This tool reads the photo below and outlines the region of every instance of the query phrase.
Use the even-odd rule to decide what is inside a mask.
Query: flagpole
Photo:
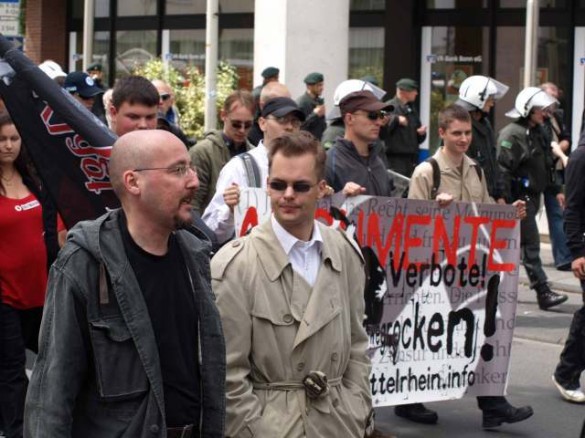
[[[205,72],[205,121],[204,126],[206,132],[217,128],[217,117],[216,102],[217,96],[216,83],[218,56],[218,0],[207,0],[206,23],[206,49]]]
[[[83,71],[87,71],[88,66],[92,63],[93,55],[94,19],[94,0],[85,0],[84,11],[83,41],[83,56],[82,65]]]

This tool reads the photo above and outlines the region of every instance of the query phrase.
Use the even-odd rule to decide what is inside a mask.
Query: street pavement
[[[531,404],[535,413],[533,417],[523,422],[510,425],[506,424],[493,431],[486,431],[481,429],[481,412],[477,407],[475,398],[471,397],[446,402],[428,403],[428,407],[439,412],[439,422],[435,425],[420,425],[393,415],[393,408],[380,408],[376,410],[376,424],[381,431],[392,434],[399,438],[423,437],[440,438],[444,437],[471,438],[481,437],[502,438],[578,438],[585,418],[585,405],[572,404],[563,400],[550,380],[564,343],[573,314],[582,304],[580,284],[571,272],[561,272],[554,269],[550,244],[543,243],[541,249],[543,265],[554,291],[568,293],[569,301],[549,311],[541,311],[537,306],[535,293],[528,288],[529,282],[523,266],[520,270],[519,279],[520,285],[508,391],[508,400],[516,406]]]

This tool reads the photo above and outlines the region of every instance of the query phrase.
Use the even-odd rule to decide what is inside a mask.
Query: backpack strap
[[[433,174],[433,185],[431,189],[431,198],[432,200],[436,199],[441,180],[440,168],[437,161],[434,157],[430,157],[425,160],[432,166]]]
[[[242,160],[246,173],[249,187],[261,188],[261,182],[260,171],[257,164],[256,160],[252,157],[250,153],[245,152],[237,156]]]
[[[482,182],[483,174],[483,172],[481,167],[478,161],[472,158],[472,160],[475,164],[475,166],[473,166],[475,169],[478,176],[479,181]]]

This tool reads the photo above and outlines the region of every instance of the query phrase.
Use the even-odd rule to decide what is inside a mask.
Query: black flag
[[[14,48],[4,36],[0,36],[0,93],[44,184],[55,201],[62,218],[68,229],[81,220],[93,219],[106,212],[106,208],[119,207],[119,202],[111,188],[108,173],[108,164],[111,148],[117,137],[90,112],[52,80],[21,52]]]

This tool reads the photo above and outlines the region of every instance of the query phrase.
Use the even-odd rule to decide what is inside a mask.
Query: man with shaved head
[[[254,123],[248,134],[248,140],[252,145],[257,146],[264,137],[264,134],[259,125],[259,118],[266,102],[271,99],[278,97],[286,97],[290,99],[291,95],[286,85],[278,82],[270,82],[264,85],[260,93]]]
[[[171,133],[161,130],[138,130],[120,137],[113,146],[110,163],[111,183],[123,207],[110,211],[96,220],[79,223],[69,233],[67,242],[51,270],[40,338],[40,349],[29,387],[25,409],[25,436],[76,437],[223,437],[225,360],[223,333],[211,290],[209,268],[209,247],[191,232],[191,203],[198,186],[198,179],[188,153],[181,141]]]

